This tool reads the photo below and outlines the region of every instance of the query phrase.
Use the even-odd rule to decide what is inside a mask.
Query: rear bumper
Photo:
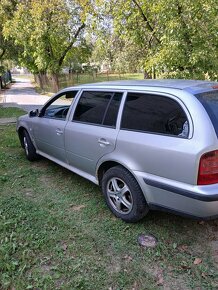
[[[206,187],[202,192],[197,192],[185,189],[167,184],[152,180],[151,180],[144,178],[144,182],[148,185],[152,186],[156,188],[162,189],[170,192],[184,196],[189,198],[207,202],[218,201],[218,193],[211,193],[206,191],[205,192]],[[218,192],[218,184],[217,186],[217,192]]]
[[[172,212],[177,214],[196,218],[201,219],[214,219],[218,217],[218,184],[203,186],[196,186],[175,181],[174,181],[137,171],[134,173],[142,189],[148,204],[151,209],[160,209],[165,211]]]

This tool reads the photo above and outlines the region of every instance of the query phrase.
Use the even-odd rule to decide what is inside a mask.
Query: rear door
[[[104,91],[98,91],[88,90],[82,92],[81,96],[78,102],[71,122],[68,122],[65,128],[65,146],[67,159],[70,165],[89,174],[94,175],[97,162],[102,156],[114,150],[118,131],[116,125],[117,117],[123,93],[122,92]]]

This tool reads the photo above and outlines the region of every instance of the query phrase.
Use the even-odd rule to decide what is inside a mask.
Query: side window
[[[53,99],[43,108],[41,112],[41,116],[44,117],[48,118],[65,120],[69,109],[72,102],[74,98],[78,91],[71,91],[63,93],[62,93],[57,96]]]
[[[73,119],[75,121],[100,125],[115,127],[120,103],[122,97],[122,93],[106,92],[86,91],[82,93],[82,94],[76,108]]]
[[[128,93],[126,101],[124,108],[122,120],[121,125],[121,129],[133,130],[146,132],[155,133],[178,136],[186,138],[188,137],[189,128],[188,127],[188,121],[185,113],[179,104],[175,100],[162,96],[148,94],[134,93]]]

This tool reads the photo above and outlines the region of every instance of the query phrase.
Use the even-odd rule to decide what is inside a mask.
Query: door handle
[[[57,136],[58,135],[62,135],[63,133],[63,131],[59,129],[56,129]]]
[[[98,139],[98,143],[99,143],[101,147],[110,145],[110,142],[103,138],[99,138],[101,139]]]

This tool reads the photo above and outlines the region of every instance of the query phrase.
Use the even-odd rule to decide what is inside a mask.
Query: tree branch
[[[2,48],[2,51],[0,55],[0,61],[1,59],[4,55],[6,51],[6,49],[4,48]]]
[[[148,19],[144,13],[141,7],[136,0],[132,0],[133,2],[137,7],[143,19],[144,20],[149,31],[152,32],[154,38],[160,45],[161,41],[156,37],[154,28],[151,25]]]
[[[177,4],[178,14],[182,23],[183,31],[184,39],[186,43],[189,48],[189,49],[193,50],[193,46],[190,38],[190,35],[189,35],[187,26],[183,17],[183,11],[182,7],[178,2]]]
[[[58,63],[60,68],[60,66],[61,66],[63,62],[65,57],[68,52],[73,46],[73,45],[75,42],[81,30],[85,28],[85,23],[83,23],[77,30],[73,38],[73,39],[65,50],[60,58]]]

